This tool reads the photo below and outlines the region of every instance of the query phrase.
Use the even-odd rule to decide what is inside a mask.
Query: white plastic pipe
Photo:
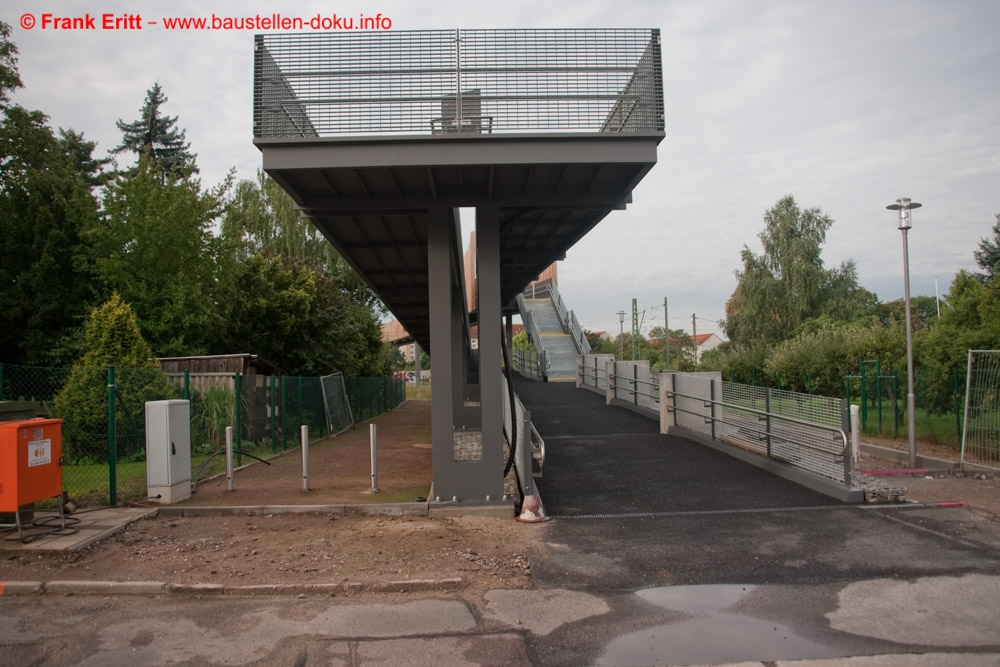
[[[376,424],[370,424],[370,438],[371,460],[371,493],[378,493],[377,451],[377,441]]]
[[[300,428],[302,465],[302,487],[304,491],[309,491],[309,455],[308,426],[303,424]]]
[[[226,465],[227,487],[228,491],[234,491],[233,454],[233,427],[229,426],[225,430],[226,443],[225,447]]]

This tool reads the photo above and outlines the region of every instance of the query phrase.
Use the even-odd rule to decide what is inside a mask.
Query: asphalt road
[[[483,595],[434,593],[354,597],[294,596],[0,596],[0,665],[431,665],[661,665],[728,664],[809,667],[982,667],[1000,664],[1000,625],[995,622],[1000,596],[1000,522],[962,509],[848,507],[697,444],[656,434],[657,423],[621,409],[605,407],[600,397],[567,385],[517,384],[548,447],[541,494],[554,520],[524,528],[538,532],[530,554],[535,590],[494,590]]]

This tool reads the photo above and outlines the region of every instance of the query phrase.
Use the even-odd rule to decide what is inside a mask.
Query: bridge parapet
[[[261,138],[373,136],[382,135],[487,135],[533,133],[661,133],[664,127],[660,34],[658,29],[482,29],[373,32],[279,33],[255,36],[254,137]]]

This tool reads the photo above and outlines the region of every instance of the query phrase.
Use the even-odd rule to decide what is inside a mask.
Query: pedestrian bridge
[[[432,355],[436,382],[431,403],[435,497],[460,504],[496,502],[503,494],[501,339],[506,314],[508,335],[518,293],[605,217],[628,206],[635,187],[656,163],[656,148],[664,136],[660,33],[654,29],[610,29],[602,30],[458,30],[257,35],[254,46],[254,141],[263,154],[263,169],[291,195],[302,215],[315,225],[367,283],[416,341]],[[468,311],[457,210],[462,206],[476,209],[475,312]],[[478,320],[479,350],[472,350],[469,329]]]

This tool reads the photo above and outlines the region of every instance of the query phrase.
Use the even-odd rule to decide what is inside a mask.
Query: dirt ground
[[[963,472],[943,472],[936,470],[927,475],[889,475],[882,478],[906,489],[906,500],[917,502],[939,502],[962,501],[973,512],[989,515],[1000,522],[1000,473],[985,469],[971,470]],[[858,467],[860,471],[882,470],[886,471],[907,469],[906,465],[863,454]],[[958,452],[946,446],[918,443],[918,453],[947,461],[958,462]],[[878,445],[899,448],[899,442],[878,441]]]
[[[164,518],[135,522],[124,533],[73,554],[37,554],[0,548],[0,580],[54,581],[59,580],[162,581],[173,583],[208,583],[238,586],[261,584],[352,583],[363,584],[420,579],[463,578],[463,588],[479,593],[490,589],[531,587],[531,576],[525,551],[532,527],[509,520],[481,518],[431,518],[424,516],[387,516],[311,514],[281,514]]]
[[[526,548],[534,527],[509,520],[470,517],[434,518],[416,515],[372,516],[349,512],[343,515],[326,513],[181,517],[164,517],[136,522],[121,534],[73,554],[29,554],[0,542],[0,580],[50,581],[72,579],[124,581],[157,581],[233,585],[323,583],[370,583],[422,579],[462,578],[465,591],[531,587]],[[427,497],[431,486],[430,403],[423,401],[410,401],[376,420],[379,468],[379,493],[371,494],[369,421],[356,429],[309,446],[310,491],[302,490],[302,453],[297,449],[270,460],[268,465],[257,463],[235,471],[235,491],[228,491],[224,476],[198,483],[192,498],[179,506],[327,505],[410,502]]]
[[[73,554],[31,554],[0,543],[0,580],[54,581],[70,579],[243,585],[353,582],[363,584],[418,579],[463,578],[463,589],[473,594],[496,588],[529,588],[533,585],[526,551],[539,526],[489,518],[432,518],[418,515],[372,516],[348,512],[343,515],[326,513],[169,517],[136,522],[120,535]],[[224,478],[199,483],[189,505],[311,505],[412,501],[430,492],[430,403],[412,401],[377,419],[381,494],[370,494],[369,437],[368,425],[310,447],[310,491],[302,491],[301,456],[297,450],[273,459],[270,466],[256,464],[236,472],[236,491],[227,491]],[[1000,478],[987,472],[982,480],[978,474],[890,478],[907,489],[906,500],[930,502],[962,500],[972,512],[991,520],[1000,520]],[[860,469],[898,468],[902,466],[865,456]],[[926,453],[939,457],[947,452]]]

